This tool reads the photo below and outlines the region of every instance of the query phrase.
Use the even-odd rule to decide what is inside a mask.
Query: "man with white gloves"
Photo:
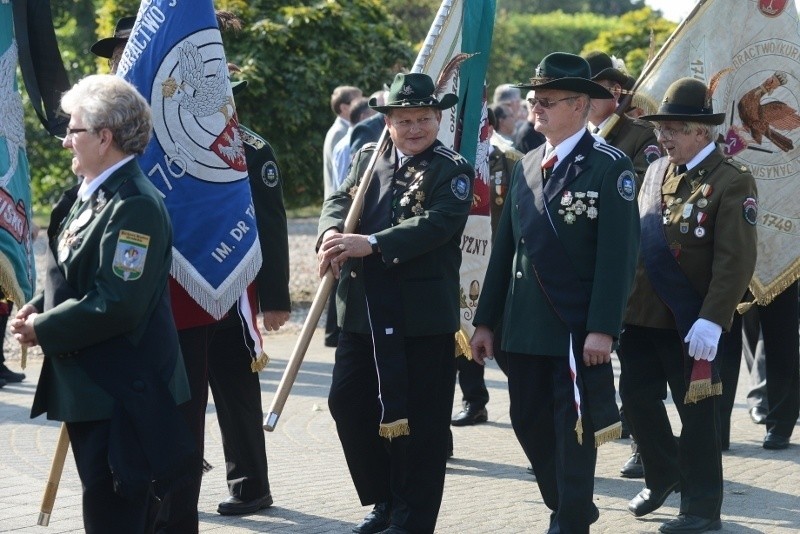
[[[726,158],[714,142],[717,137],[716,126],[724,121],[725,113],[714,114],[706,85],[692,78],[682,78],[669,87],[657,114],[641,118],[656,123],[655,132],[667,155],[649,165],[639,197],[641,224],[641,245],[639,263],[628,305],[618,353],[621,363],[620,390],[626,415],[637,441],[644,466],[646,487],[628,505],[630,512],[638,518],[659,508],[673,491],[681,491],[680,515],[660,527],[660,532],[698,533],[721,528],[720,515],[723,493],[722,459],[717,404],[722,391],[719,370],[720,359],[715,359],[722,330],[729,330],[735,309],[746,290],[755,267],[757,207],[755,179],[746,168]],[[664,404],[668,384],[682,423],[679,440],[675,440]]]

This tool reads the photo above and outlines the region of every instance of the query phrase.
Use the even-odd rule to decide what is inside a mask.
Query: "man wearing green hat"
[[[610,354],[621,329],[622,317],[634,272],[639,239],[635,176],[630,159],[615,148],[595,139],[586,128],[591,99],[612,99],[607,89],[590,80],[590,66],[581,56],[554,52],[543,59],[530,83],[520,87],[534,92],[529,101],[535,115],[535,129],[545,135],[545,145],[530,152],[514,168],[474,321],[476,329],[471,342],[472,356],[480,363],[494,355],[492,326],[503,320],[501,349],[506,353],[512,427],[531,462],[544,503],[552,510],[549,532],[587,533],[600,514],[593,501],[596,447],[621,435]]]
[[[463,157],[436,141],[443,110],[456,105],[458,97],[449,93],[438,99],[432,79],[422,73],[397,74],[384,106],[371,99],[369,106],[384,114],[390,139],[389,143],[365,145],[354,157],[350,172],[343,185],[324,202],[319,223],[318,255],[320,276],[330,268],[338,279],[337,306],[340,333],[328,402],[361,504],[376,506],[353,531],[359,533],[433,533],[441,501],[449,443],[449,428],[455,385],[455,333],[459,328],[459,269],[461,261],[460,240],[472,202],[473,169]],[[352,205],[354,194],[374,154],[376,159],[356,233],[343,233],[344,221]]]
[[[722,331],[730,329],[736,307],[746,290],[754,270],[756,255],[757,198],[755,182],[748,169],[726,158],[714,142],[717,137],[716,126],[725,122],[725,113],[712,113],[712,96],[703,81],[683,77],[668,88],[658,112],[641,118],[657,123],[655,131],[667,155],[649,166],[639,198],[642,236],[641,253],[618,351],[621,364],[620,390],[627,418],[637,441],[645,471],[646,487],[627,505],[631,513],[639,518],[659,508],[674,490],[682,493],[678,517],[660,526],[660,533],[698,533],[721,528],[720,516],[723,488],[720,432],[717,405],[722,391],[717,350]],[[682,423],[679,440],[675,441],[664,403],[668,384]]]

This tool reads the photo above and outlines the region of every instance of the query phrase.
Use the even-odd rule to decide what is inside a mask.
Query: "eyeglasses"
[[[540,99],[535,97],[526,99],[532,108],[538,104],[545,109],[549,109],[554,106],[558,103],[567,100],[573,100],[579,98],[579,96],[571,96],[558,99],[554,100],[544,99]]]
[[[90,131],[90,129],[84,128],[71,128],[67,127],[66,129],[66,133],[65,138],[70,138],[74,136],[79,133]]]
[[[672,140],[676,134],[683,133],[683,129],[664,128],[657,126],[653,128],[653,130],[655,135],[662,138],[666,140]]]

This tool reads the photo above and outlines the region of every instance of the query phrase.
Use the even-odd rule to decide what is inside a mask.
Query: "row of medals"
[[[572,224],[578,219],[576,218],[584,213],[590,219],[595,219],[598,215],[598,210],[596,203],[599,193],[595,191],[577,192],[565,191],[562,196],[560,203],[565,209],[558,209],[558,214],[564,216],[564,221],[568,224]]]
[[[67,229],[63,234],[58,246],[58,258],[60,262],[64,262],[69,258],[70,250],[78,248],[84,239],[76,234],[90,222],[94,214],[102,210],[106,203],[105,195],[103,190],[99,190],[97,196],[96,205],[92,208],[86,209],[75,219],[71,221]]]
[[[407,182],[396,179],[395,186],[405,187],[408,185],[407,189],[403,194],[399,202],[400,206],[405,207],[409,205],[413,200],[417,202],[411,208],[412,213],[418,216],[425,212],[422,203],[425,199],[425,193],[419,190],[424,174],[424,170],[418,170],[414,167],[409,166],[404,173],[404,178],[412,180],[409,186]],[[406,219],[402,213],[397,219],[398,224]],[[427,162],[424,161],[419,164],[423,167],[427,166]]]
[[[679,229],[682,234],[688,234],[690,226],[689,221],[690,220],[695,204],[699,210],[707,207],[709,202],[708,198],[714,190],[710,184],[703,184],[700,188],[701,197],[695,202],[688,202],[682,206],[681,220],[679,224]],[[662,222],[666,226],[671,224],[670,217],[673,207],[678,207],[683,202],[683,198],[671,198],[667,201],[663,211],[663,217]],[[697,212],[696,217],[698,226],[694,230],[695,237],[700,238],[705,237],[706,231],[703,225],[707,218],[707,213],[701,212]]]

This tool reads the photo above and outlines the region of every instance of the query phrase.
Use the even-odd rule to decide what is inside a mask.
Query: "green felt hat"
[[[429,107],[442,110],[452,108],[458,101],[457,95],[449,93],[444,95],[441,100],[436,97],[436,89],[433,81],[430,76],[422,73],[398,73],[395,77],[390,89],[385,105],[377,105],[377,99],[373,97],[368,103],[371,108],[382,113],[387,113],[390,109],[403,108],[416,108]]]

